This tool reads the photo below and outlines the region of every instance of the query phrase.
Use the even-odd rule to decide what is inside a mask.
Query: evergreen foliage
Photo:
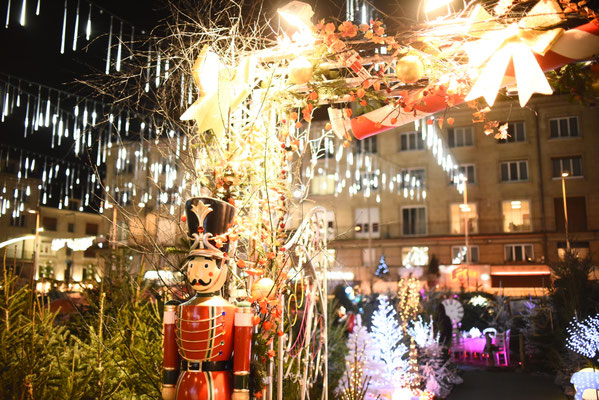
[[[15,276],[5,269],[0,292],[0,391],[6,398],[25,399],[154,399],[160,396],[160,378],[162,359],[162,335],[161,320],[157,302],[148,294],[139,277],[137,281],[129,274],[128,265],[118,262],[113,270],[107,272],[100,287],[89,292],[90,308],[81,310],[67,325],[57,324],[57,313],[50,311],[43,298],[34,298],[29,287],[17,288]],[[69,326],[78,326],[72,333]]]

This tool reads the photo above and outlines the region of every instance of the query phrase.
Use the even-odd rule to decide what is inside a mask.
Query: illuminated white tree
[[[425,390],[441,398],[448,396],[454,385],[463,382],[458,374],[455,366],[449,358],[447,361],[443,355],[444,349],[439,343],[439,332],[435,333],[433,327],[433,323],[424,321],[420,315],[408,329],[408,333],[414,340],[418,346],[419,354],[419,373],[424,383]]]
[[[372,396],[381,395],[388,395],[392,393],[397,389],[405,386],[405,374],[408,367],[408,362],[405,358],[408,348],[401,342],[403,338],[395,309],[389,302],[386,296],[381,295],[379,298],[379,308],[373,313],[371,335],[374,344],[370,359],[365,367],[366,373],[372,377],[370,384],[369,392]]]

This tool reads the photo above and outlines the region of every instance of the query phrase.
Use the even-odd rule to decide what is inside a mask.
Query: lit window
[[[355,210],[355,238],[376,238],[380,237],[379,227],[380,225],[379,212],[379,208],[359,208]]]
[[[473,131],[472,127],[463,127],[461,128],[452,128],[448,129],[448,143],[449,147],[464,147],[473,145]]]
[[[569,177],[583,176],[582,167],[582,156],[573,156],[571,157],[552,158],[552,174],[553,178],[562,178],[562,173],[567,172]]]
[[[550,137],[553,138],[576,137],[580,136],[578,126],[578,117],[574,116],[570,117],[556,118],[549,120],[550,126]]]
[[[513,161],[505,162],[501,163],[501,182],[520,181],[528,181],[528,165],[526,160],[522,161]]]
[[[400,134],[400,151],[405,151],[424,150],[424,142],[421,135],[417,132],[408,132]]]
[[[466,256],[466,246],[452,246],[452,264],[462,264],[467,262]],[[475,263],[479,261],[479,246],[469,246],[470,250],[470,258],[469,263]]]
[[[402,263],[404,267],[422,266],[427,265],[429,261],[429,247],[415,247],[402,247]]]
[[[468,203],[467,205],[461,204],[451,204],[451,234],[461,234],[465,233],[464,224],[466,218],[468,219],[468,223],[469,233],[478,233],[478,222],[477,203]]]
[[[326,175],[320,175],[314,176],[311,182],[311,195],[329,195],[334,194],[335,184],[334,174],[328,174]]]
[[[402,208],[402,219],[403,235],[426,235],[426,208],[422,206],[418,207],[408,207]]]
[[[508,143],[523,142],[526,140],[525,129],[525,123],[522,121],[518,121],[516,122],[509,122],[507,131],[508,135],[506,139],[498,139],[496,143]]]
[[[503,232],[519,232],[530,231],[532,230],[530,212],[530,201],[526,200],[515,200],[511,201],[502,201],[503,225]]]
[[[533,260],[533,246],[530,244],[512,244],[505,246],[505,261],[510,262],[519,262],[523,261],[532,262]]]

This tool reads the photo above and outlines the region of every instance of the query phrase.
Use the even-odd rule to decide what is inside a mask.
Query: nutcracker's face
[[[227,275],[227,268],[224,262],[207,257],[201,256],[195,256],[187,262],[187,276],[192,287],[195,290],[199,293],[207,293],[219,291],[225,283]]]

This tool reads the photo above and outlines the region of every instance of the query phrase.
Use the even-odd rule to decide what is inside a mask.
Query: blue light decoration
[[[599,351],[599,314],[587,318],[582,321],[578,321],[577,317],[574,317],[567,329],[568,337],[566,343],[567,348],[590,359],[594,359]]]
[[[374,274],[378,277],[382,277],[388,274],[389,273],[389,269],[385,261],[385,257],[386,256],[382,255],[376,270]]]

